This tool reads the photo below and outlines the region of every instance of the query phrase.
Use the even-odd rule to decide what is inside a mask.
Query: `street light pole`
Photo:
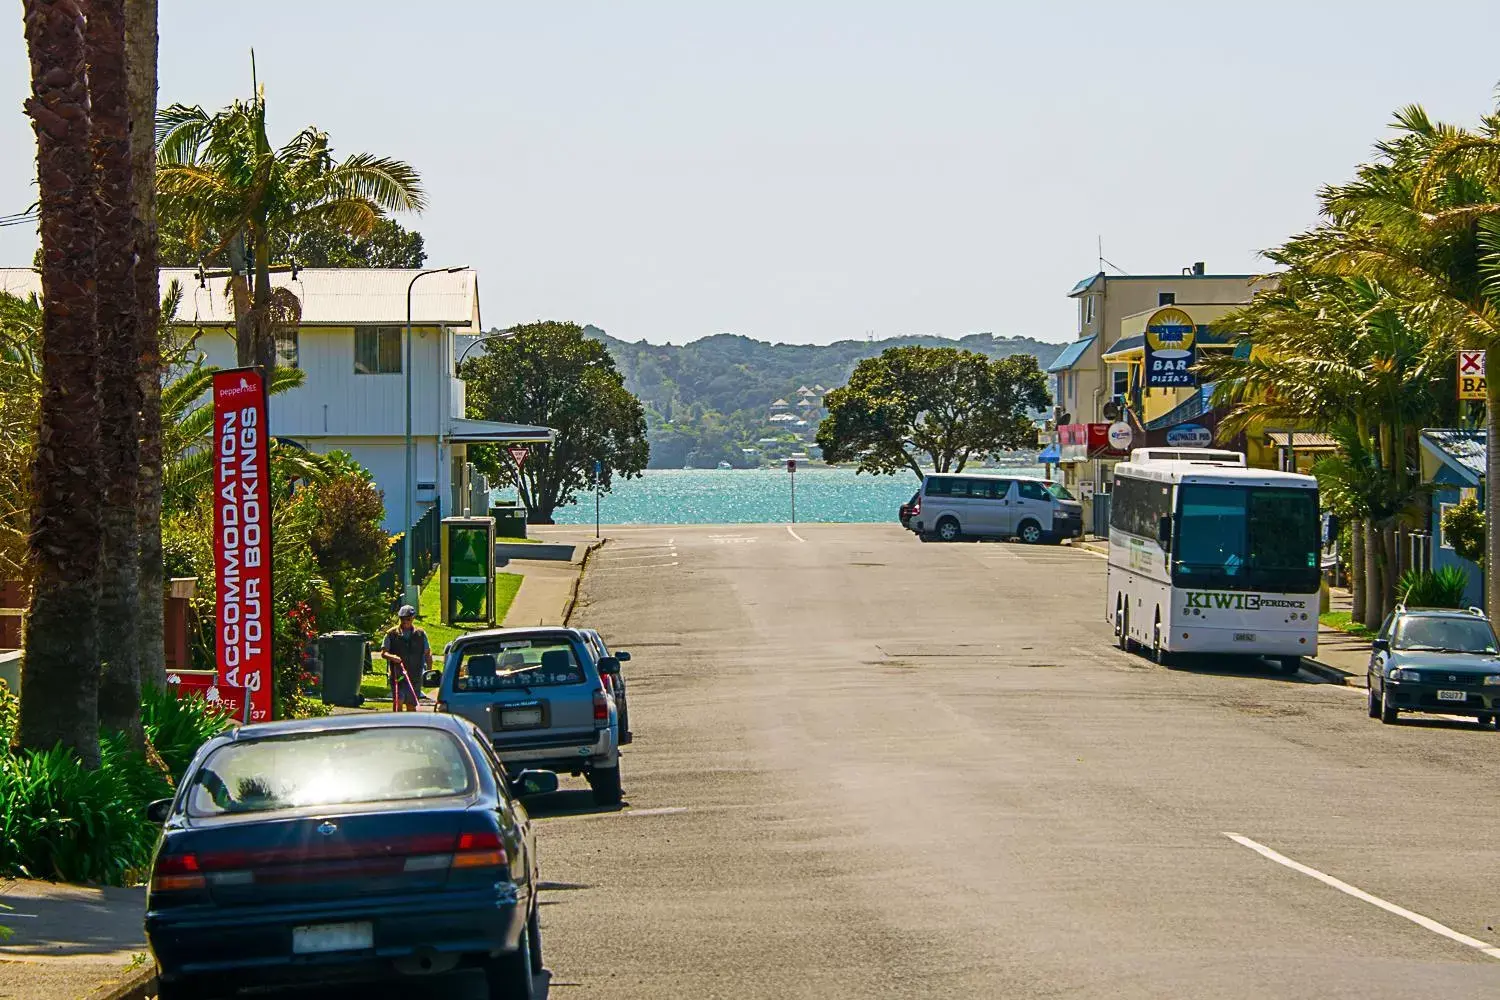
[[[468,270],[466,266],[422,270],[410,279],[406,293],[406,313],[404,375],[405,387],[405,429],[404,440],[405,480],[402,589],[403,603],[418,607],[419,593],[414,582],[411,535],[414,510],[414,458],[412,424],[412,294],[414,286],[420,278],[437,273],[456,273]]]

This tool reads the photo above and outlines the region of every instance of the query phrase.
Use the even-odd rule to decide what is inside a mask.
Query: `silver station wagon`
[[[567,627],[486,630],[462,636],[448,645],[442,670],[425,675],[426,686],[439,688],[437,709],[467,718],[488,735],[497,754],[508,771],[539,768],[586,777],[598,805],[618,805],[621,797],[618,715],[606,676],[619,673],[619,661],[611,657],[595,658],[581,632]]]

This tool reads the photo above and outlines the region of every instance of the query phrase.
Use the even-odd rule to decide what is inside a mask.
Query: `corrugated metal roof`
[[[1049,373],[1056,373],[1068,370],[1080,359],[1097,338],[1094,335],[1069,344],[1046,370]]]
[[[1058,444],[1054,443],[1049,445],[1040,452],[1037,459],[1038,463],[1049,464],[1057,464],[1060,460],[1060,448]]]
[[[1439,428],[1435,429],[1424,429],[1421,433],[1421,444],[1430,452],[1458,471],[1465,473],[1477,483],[1485,477],[1487,452],[1487,433],[1483,430],[1472,430]]]
[[[1278,431],[1272,431],[1267,435],[1275,446],[1288,446],[1289,442],[1294,445],[1295,449],[1322,450],[1334,449],[1338,448],[1338,442],[1329,434],[1306,431],[1286,432]]]
[[[547,443],[555,440],[556,432],[548,427],[472,419],[454,419],[449,437],[453,441],[472,443]]]
[[[420,271],[401,269],[299,269],[295,281],[290,272],[271,274],[272,286],[291,288],[302,304],[302,325],[403,324],[406,320],[407,286]],[[477,275],[473,270],[455,273],[439,272],[424,277],[412,287],[412,322],[464,327],[479,322]],[[232,323],[234,318],[226,278],[210,278],[200,284],[195,269],[163,268],[160,275],[163,294],[173,280],[181,283],[185,297],[178,311],[178,322],[210,324]],[[21,297],[40,292],[40,276],[30,268],[0,269],[0,290]]]
[[[1100,271],[1090,275],[1085,278],[1078,281],[1068,294],[1073,296],[1087,289],[1096,281],[1101,277],[1104,276],[1104,272]]]

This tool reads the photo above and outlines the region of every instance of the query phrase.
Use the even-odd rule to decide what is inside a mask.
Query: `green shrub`
[[[0,680],[0,753],[4,752],[14,740],[17,731],[19,714],[19,699],[12,693],[4,680]]]
[[[45,752],[20,752],[0,756],[0,875],[121,884],[148,862],[158,829],[144,818],[142,807],[149,798],[162,796],[166,780],[139,755],[127,749],[121,736],[113,735],[101,742],[102,764],[97,770],[86,769],[78,758],[61,746]]]
[[[1486,524],[1484,514],[1475,498],[1466,498],[1451,506],[1443,513],[1442,520],[1443,537],[1459,556],[1482,565],[1484,556]]]
[[[1468,585],[1468,575],[1461,567],[1447,566],[1431,572],[1411,570],[1402,576],[1397,585],[1398,597],[1402,603],[1413,607],[1460,608],[1464,606],[1464,600]]]

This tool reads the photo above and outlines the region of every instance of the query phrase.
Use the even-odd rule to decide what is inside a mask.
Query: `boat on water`
[[[730,470],[734,467],[726,461],[720,461],[717,466],[717,469],[722,470]]]

